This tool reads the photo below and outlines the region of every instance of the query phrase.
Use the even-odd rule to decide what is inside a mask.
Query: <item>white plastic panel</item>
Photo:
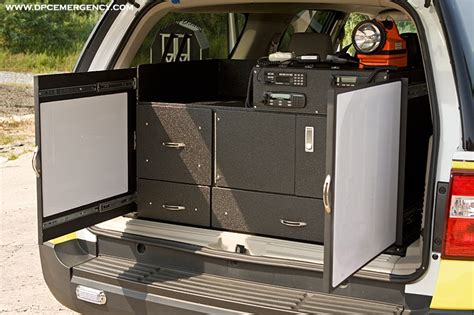
[[[384,84],[337,95],[335,154],[334,189],[333,246],[333,266],[332,286],[335,287],[395,242],[396,234],[400,128],[401,94],[401,81]]]
[[[128,145],[127,92],[109,95],[97,96],[41,103],[40,107],[42,180],[43,202],[43,218],[53,215],[127,192],[128,188]]]

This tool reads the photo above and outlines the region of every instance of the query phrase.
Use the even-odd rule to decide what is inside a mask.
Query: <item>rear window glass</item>
[[[453,20],[458,23],[456,26],[459,31],[458,35],[461,40],[461,46],[465,57],[465,61],[468,71],[471,83],[471,91],[474,91],[474,33],[472,29],[473,16],[474,8],[474,1],[470,0],[458,0],[449,3],[453,12],[452,12],[457,18]]]
[[[165,16],[154,26],[145,39],[139,49],[131,64],[132,67],[142,64],[165,62],[185,61],[209,59],[227,59],[240,35],[244,27],[247,17],[243,14],[213,13],[170,13]],[[236,30],[229,32],[229,25],[231,30]]]

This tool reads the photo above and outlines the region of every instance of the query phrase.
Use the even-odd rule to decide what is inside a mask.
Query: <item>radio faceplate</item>
[[[302,68],[270,66],[260,67],[258,66],[253,68],[253,95],[253,105],[257,110],[268,111],[273,111],[315,114],[327,114],[328,94],[329,90],[351,88],[362,84],[366,84],[368,79],[373,76],[372,82],[380,82],[385,80],[403,77],[409,77],[413,75],[412,71],[380,71],[374,74],[374,70],[362,69],[335,69],[328,66],[323,66],[315,68]]]
[[[295,108],[302,108],[306,106],[306,95],[301,93],[295,93],[273,92],[266,92],[264,95],[264,104],[268,106],[278,107]]]
[[[295,86],[299,86],[303,87],[307,85],[307,78],[306,73],[298,72],[293,72],[271,71],[265,71],[264,74],[265,79],[265,83],[270,84],[280,85]]]

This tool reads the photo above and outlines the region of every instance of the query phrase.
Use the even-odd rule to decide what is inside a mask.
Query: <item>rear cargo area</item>
[[[303,86],[298,88],[305,97],[304,106],[282,99],[268,100],[268,89],[273,93],[283,93],[289,87],[270,84],[276,68],[256,66],[255,60],[207,60],[181,63],[143,65],[138,67],[138,101],[136,110],[137,190],[137,212],[132,216],[116,219],[100,224],[99,228],[195,245],[226,252],[234,252],[252,257],[262,257],[323,264],[324,224],[323,186],[327,170],[328,122],[327,104],[332,102],[330,91],[346,91],[356,85],[337,85],[338,78],[352,76],[362,83],[370,77],[374,83],[402,79],[406,86],[401,112],[400,151],[395,153],[399,162],[398,197],[396,220],[390,223],[396,228],[396,241],[381,257],[370,264],[369,270],[390,274],[409,274],[419,266],[421,245],[420,238],[425,181],[431,125],[429,103],[422,69],[383,71],[348,68],[334,69],[327,65],[311,68],[281,68],[280,76],[292,76],[298,74]]]
[[[137,164],[138,186],[138,217],[188,225],[323,244],[323,185],[326,172],[327,87],[331,86],[331,76],[346,75],[370,76],[371,70],[330,70],[326,67],[306,71],[307,81],[326,82],[314,91],[310,82],[305,89],[308,100],[307,106],[300,108],[296,107],[266,106],[254,99],[252,107],[245,107],[249,72],[255,71],[254,89],[262,89],[266,85],[258,83],[266,69],[254,68],[255,61],[221,61],[216,60],[178,64],[160,64],[139,66],[139,102],[137,106]],[[379,79],[404,76],[411,81],[408,89],[411,94],[407,100],[400,161],[402,175],[400,186],[403,203],[399,210],[397,244],[402,251],[417,238],[420,230],[429,133],[429,106],[426,93],[420,92],[423,76],[415,72],[395,72]],[[172,76],[183,72],[188,73],[187,78],[176,86],[169,85],[179,79]],[[160,73],[166,80],[156,80],[154,73]],[[254,91],[255,99],[265,93]]]

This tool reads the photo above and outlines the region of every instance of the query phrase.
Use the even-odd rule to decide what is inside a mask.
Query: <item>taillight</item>
[[[469,171],[453,170],[451,174],[449,193],[447,203],[444,242],[442,256],[447,258],[468,259],[474,259],[474,171]]]

